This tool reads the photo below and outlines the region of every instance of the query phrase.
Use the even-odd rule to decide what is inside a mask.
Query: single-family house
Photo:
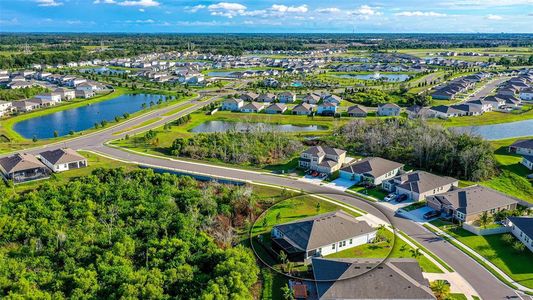
[[[353,105],[355,106],[350,106],[347,110],[347,115],[350,117],[366,117],[368,113],[368,111],[366,107],[359,105]]]
[[[61,87],[54,90],[55,95],[56,94],[59,94],[62,100],[71,100],[75,98],[75,90],[64,88]]]
[[[407,195],[409,199],[416,201],[424,200],[428,196],[443,193],[448,191],[458,186],[458,180],[454,178],[443,176],[434,175],[434,174],[423,171],[415,171],[400,175],[388,180],[383,181],[382,186],[384,190],[395,193],[399,195],[403,194]]]
[[[322,214],[305,218],[291,222],[277,225],[273,227],[271,234],[273,249],[278,252],[283,250],[290,260],[307,262],[314,257],[325,256],[371,242],[375,238],[377,230],[369,225],[366,221],[357,219],[353,216],[339,209],[338,211]]]
[[[337,258],[333,259],[323,258],[311,258],[314,279],[313,284],[316,291],[318,300],[336,300],[340,299],[351,300],[403,299],[432,300],[437,299],[430,288],[429,281],[423,275],[422,270],[417,260],[410,258],[389,258],[385,260],[381,258]]]
[[[397,104],[391,103],[385,103],[387,104],[382,104],[378,105],[378,110],[377,114],[380,116],[399,116],[400,114],[401,109]]]
[[[27,112],[31,111],[40,107],[40,104],[30,99],[30,100],[13,101],[12,104],[13,107],[16,111],[21,112]]]
[[[243,94],[240,97],[242,100],[252,102],[252,101],[256,101],[259,95],[255,93],[251,92],[247,92]]]
[[[263,93],[259,95],[255,101],[260,102],[265,102],[270,103],[275,101],[276,99],[276,95],[272,93]]]
[[[519,140],[515,142],[509,146],[509,151],[510,153],[514,153],[522,155],[533,155],[533,139],[528,139],[524,140]]]
[[[39,179],[43,178],[48,177],[50,173],[47,167],[42,163],[33,155],[24,153],[22,154],[18,153],[12,156],[0,158],[0,171],[5,178],[9,180],[12,180],[16,183]]]
[[[533,155],[524,155],[521,160],[521,164],[523,165],[530,170],[533,170]]]
[[[399,163],[378,157],[367,157],[340,169],[339,176],[342,178],[356,182],[370,182],[375,185],[380,185],[383,181],[396,176],[402,171],[404,164]]]
[[[97,90],[96,85],[86,82],[84,82],[77,85],[76,86],[76,91],[84,91],[93,92]]]
[[[287,106],[285,104],[281,103],[274,103],[272,104],[266,108],[265,108],[264,112],[268,114],[282,114],[287,110]]]
[[[433,209],[448,215],[461,222],[471,222],[479,219],[480,215],[485,212],[492,214],[504,210],[511,210],[515,209],[519,201],[507,195],[483,186],[475,185],[469,187],[456,189],[442,193],[426,196],[427,205]]]
[[[299,167],[310,170],[325,174],[331,174],[336,171],[340,169],[344,163],[346,158],[346,151],[326,146],[312,146],[305,151],[301,153],[299,160]]]
[[[510,227],[511,233],[525,245],[529,250],[533,252],[533,217],[508,217],[504,223],[506,226]]]
[[[483,112],[485,112],[492,111],[494,107],[493,108],[493,104],[488,102],[484,100],[479,100],[472,100],[465,103],[469,105],[474,105],[478,106],[481,110]]]
[[[53,102],[57,103],[61,102],[61,94],[57,93],[53,92],[55,93],[47,93],[36,95],[35,98],[52,101]]]
[[[327,116],[332,116],[336,114],[338,107],[338,106],[333,103],[326,102],[322,103],[324,104],[318,105],[317,109],[317,113],[318,115]]]
[[[292,103],[296,101],[296,94],[291,92],[283,92],[278,95],[278,99],[280,103]]]
[[[533,88],[529,87],[531,88],[526,88],[520,91],[520,92],[519,96],[521,100],[528,101],[533,101]]]
[[[320,102],[321,98],[321,96],[317,94],[313,93],[307,93],[302,99],[303,102],[310,104],[317,104]]]
[[[81,90],[76,89],[75,92],[75,97],[78,98],[85,99],[93,97],[95,93],[93,91]]]
[[[472,116],[477,116],[483,114],[483,112],[482,108],[476,105],[466,103],[464,104],[452,105],[451,108],[461,111],[461,115]]]
[[[46,107],[53,106],[57,104],[58,103],[54,101],[49,99],[44,98],[40,98],[34,97],[36,98],[29,99],[28,101],[35,103],[39,105],[39,107]]]
[[[4,101],[0,100],[0,117],[3,116],[11,111],[13,108],[12,102],[8,101]]]
[[[465,113],[451,106],[441,105],[439,105],[437,106],[430,107],[430,113],[433,117],[445,119],[448,118],[461,116]]]
[[[291,110],[291,113],[294,115],[308,115],[312,114],[313,110],[313,108],[310,104],[306,103],[302,103],[297,105]]]
[[[244,106],[244,101],[241,99],[233,98],[229,98],[225,100],[224,100],[221,107],[222,110],[233,111],[240,111],[243,106]]]
[[[257,113],[264,109],[264,105],[263,103],[255,102],[252,102],[245,104],[241,109],[240,111],[246,113]]]
[[[487,103],[491,104],[493,108],[493,109],[497,109],[505,105],[505,99],[502,98],[498,96],[496,96],[492,95],[494,96],[489,96],[484,98],[483,100]]]
[[[341,104],[342,100],[343,99],[336,95],[329,95],[325,97],[324,96],[323,102],[326,103],[331,103],[338,106],[339,105]]]
[[[87,166],[87,159],[72,149],[68,148],[59,149],[47,151],[40,153],[39,157],[44,164],[50,168],[53,172],[57,172],[68,171],[68,170],[82,168]]]

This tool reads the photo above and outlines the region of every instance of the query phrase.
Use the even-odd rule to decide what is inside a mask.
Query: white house
[[[511,228],[511,233],[523,243],[529,250],[533,252],[533,217],[508,217],[505,223],[505,225]]]
[[[4,101],[0,100],[0,117],[8,113],[12,110],[13,106],[12,107],[12,102],[6,101]]]
[[[39,154],[39,157],[43,163],[55,172],[60,172],[67,171],[71,169],[75,169],[85,167],[87,166],[87,159],[79,154],[75,151],[69,148],[62,149],[58,149],[50,151],[46,151]]]
[[[527,101],[532,101],[533,99],[533,88],[528,88],[521,90],[519,95],[520,99]]]
[[[403,168],[404,164],[399,163],[378,157],[369,157],[358,161],[340,169],[339,176],[342,178],[356,182],[367,181],[375,185],[380,185],[385,180],[398,175]]]
[[[55,93],[60,95],[62,100],[71,100],[75,98],[75,90],[63,88],[58,88],[54,90],[54,94]]]
[[[533,139],[528,139],[526,140],[520,140],[515,142],[511,145],[509,147],[509,151],[510,153],[514,153],[522,155],[533,155]]]
[[[523,165],[530,170],[533,170],[533,155],[526,155],[522,157],[521,164]]]
[[[35,98],[51,101],[55,103],[61,102],[61,94],[57,93],[44,93],[46,94],[42,94],[35,96]]]
[[[92,84],[85,82],[76,85],[76,90],[79,91],[83,91],[92,92],[96,90],[96,86]]]
[[[278,95],[279,102],[282,103],[292,103],[296,101],[296,96],[294,93],[290,92],[283,92]]]
[[[393,103],[388,103],[384,104],[378,105],[378,109],[377,114],[380,116],[399,116],[400,114],[401,108],[397,105]]]
[[[264,107],[265,107],[263,103],[256,102],[252,102],[245,105],[241,108],[241,112],[248,113],[257,113],[264,109]]]
[[[365,221],[356,219],[355,217],[341,210],[337,211],[318,215],[274,226],[271,233],[273,251],[284,251],[288,256],[289,260],[309,262],[309,258],[325,256],[371,242],[376,236],[377,230],[373,228]]]

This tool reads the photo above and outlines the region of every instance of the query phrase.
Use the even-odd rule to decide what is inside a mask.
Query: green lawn
[[[139,124],[125,129],[120,131],[114,132],[113,135],[118,135],[125,132],[135,129],[143,127],[149,125],[158,121],[162,119],[160,117],[156,117],[145,121]]]
[[[502,234],[483,236],[478,236],[463,229],[453,226],[446,222],[440,221],[437,222],[433,221],[432,224],[440,228],[481,255],[507,274],[514,280],[527,287],[533,288],[533,254],[527,248],[522,253],[515,250],[508,244],[502,241]]]
[[[89,175],[92,171],[98,168],[113,168],[122,167],[128,170],[136,169],[137,165],[132,164],[128,164],[117,161],[92,153],[83,151],[79,151],[80,154],[84,156],[88,159],[88,167],[63,172],[59,173],[55,173],[48,179],[36,181],[20,184],[15,185],[15,190],[19,192],[29,191],[35,189],[46,182],[54,183],[52,184],[57,185],[63,184],[69,181],[70,179]]]
[[[467,298],[464,294],[456,293],[450,293],[448,297],[447,296],[446,300],[467,300]]]
[[[388,257],[393,258],[413,258],[411,250],[414,249],[390,231],[386,229],[379,229],[382,233],[389,241],[372,244],[366,244],[338,252],[327,256],[327,258],[384,258]],[[443,273],[443,271],[433,263],[425,256],[418,256],[417,260],[422,268],[423,272],[436,273]],[[394,244],[391,250],[391,244],[394,243]]]
[[[416,210],[417,209],[426,206],[427,201],[417,201],[419,202],[415,202],[407,206],[402,208],[403,210],[408,211]]]
[[[382,200],[389,194],[388,192],[378,187],[368,189],[363,186],[355,185],[349,188],[349,189],[360,193],[366,195]]]

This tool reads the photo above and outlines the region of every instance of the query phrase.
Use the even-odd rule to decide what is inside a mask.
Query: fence
[[[510,228],[505,226],[494,228],[486,228],[486,229],[472,225],[467,223],[463,223],[462,228],[474,234],[483,236],[485,235],[489,235],[505,233],[510,231]]]

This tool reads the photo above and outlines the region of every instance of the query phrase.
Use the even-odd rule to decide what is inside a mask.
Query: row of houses
[[[75,151],[69,148],[60,149],[45,151],[40,153],[36,156],[25,153],[18,153],[14,155],[0,158],[0,172],[5,180],[11,180],[15,183],[18,183],[47,178],[52,172],[56,173],[85,167],[88,166],[87,159]]]
[[[301,153],[299,160],[299,167],[305,169],[329,175],[339,170],[339,177],[351,181],[355,184],[365,182],[380,187],[387,192],[399,195],[406,195],[409,200],[418,201],[427,200],[430,207],[463,222],[468,222],[477,219],[482,212],[487,211],[491,213],[505,209],[509,210],[515,209],[519,201],[514,198],[485,187],[477,186],[465,188],[458,188],[459,181],[451,177],[437,175],[423,171],[404,171],[404,164],[377,157],[369,157],[359,160],[346,159],[346,151],[325,146],[314,146]]]
[[[433,99],[444,100],[450,100],[455,98],[458,94],[463,93],[474,88],[475,84],[491,76],[489,73],[480,72],[472,75],[465,76],[452,80],[441,86],[436,89],[431,95]]]

